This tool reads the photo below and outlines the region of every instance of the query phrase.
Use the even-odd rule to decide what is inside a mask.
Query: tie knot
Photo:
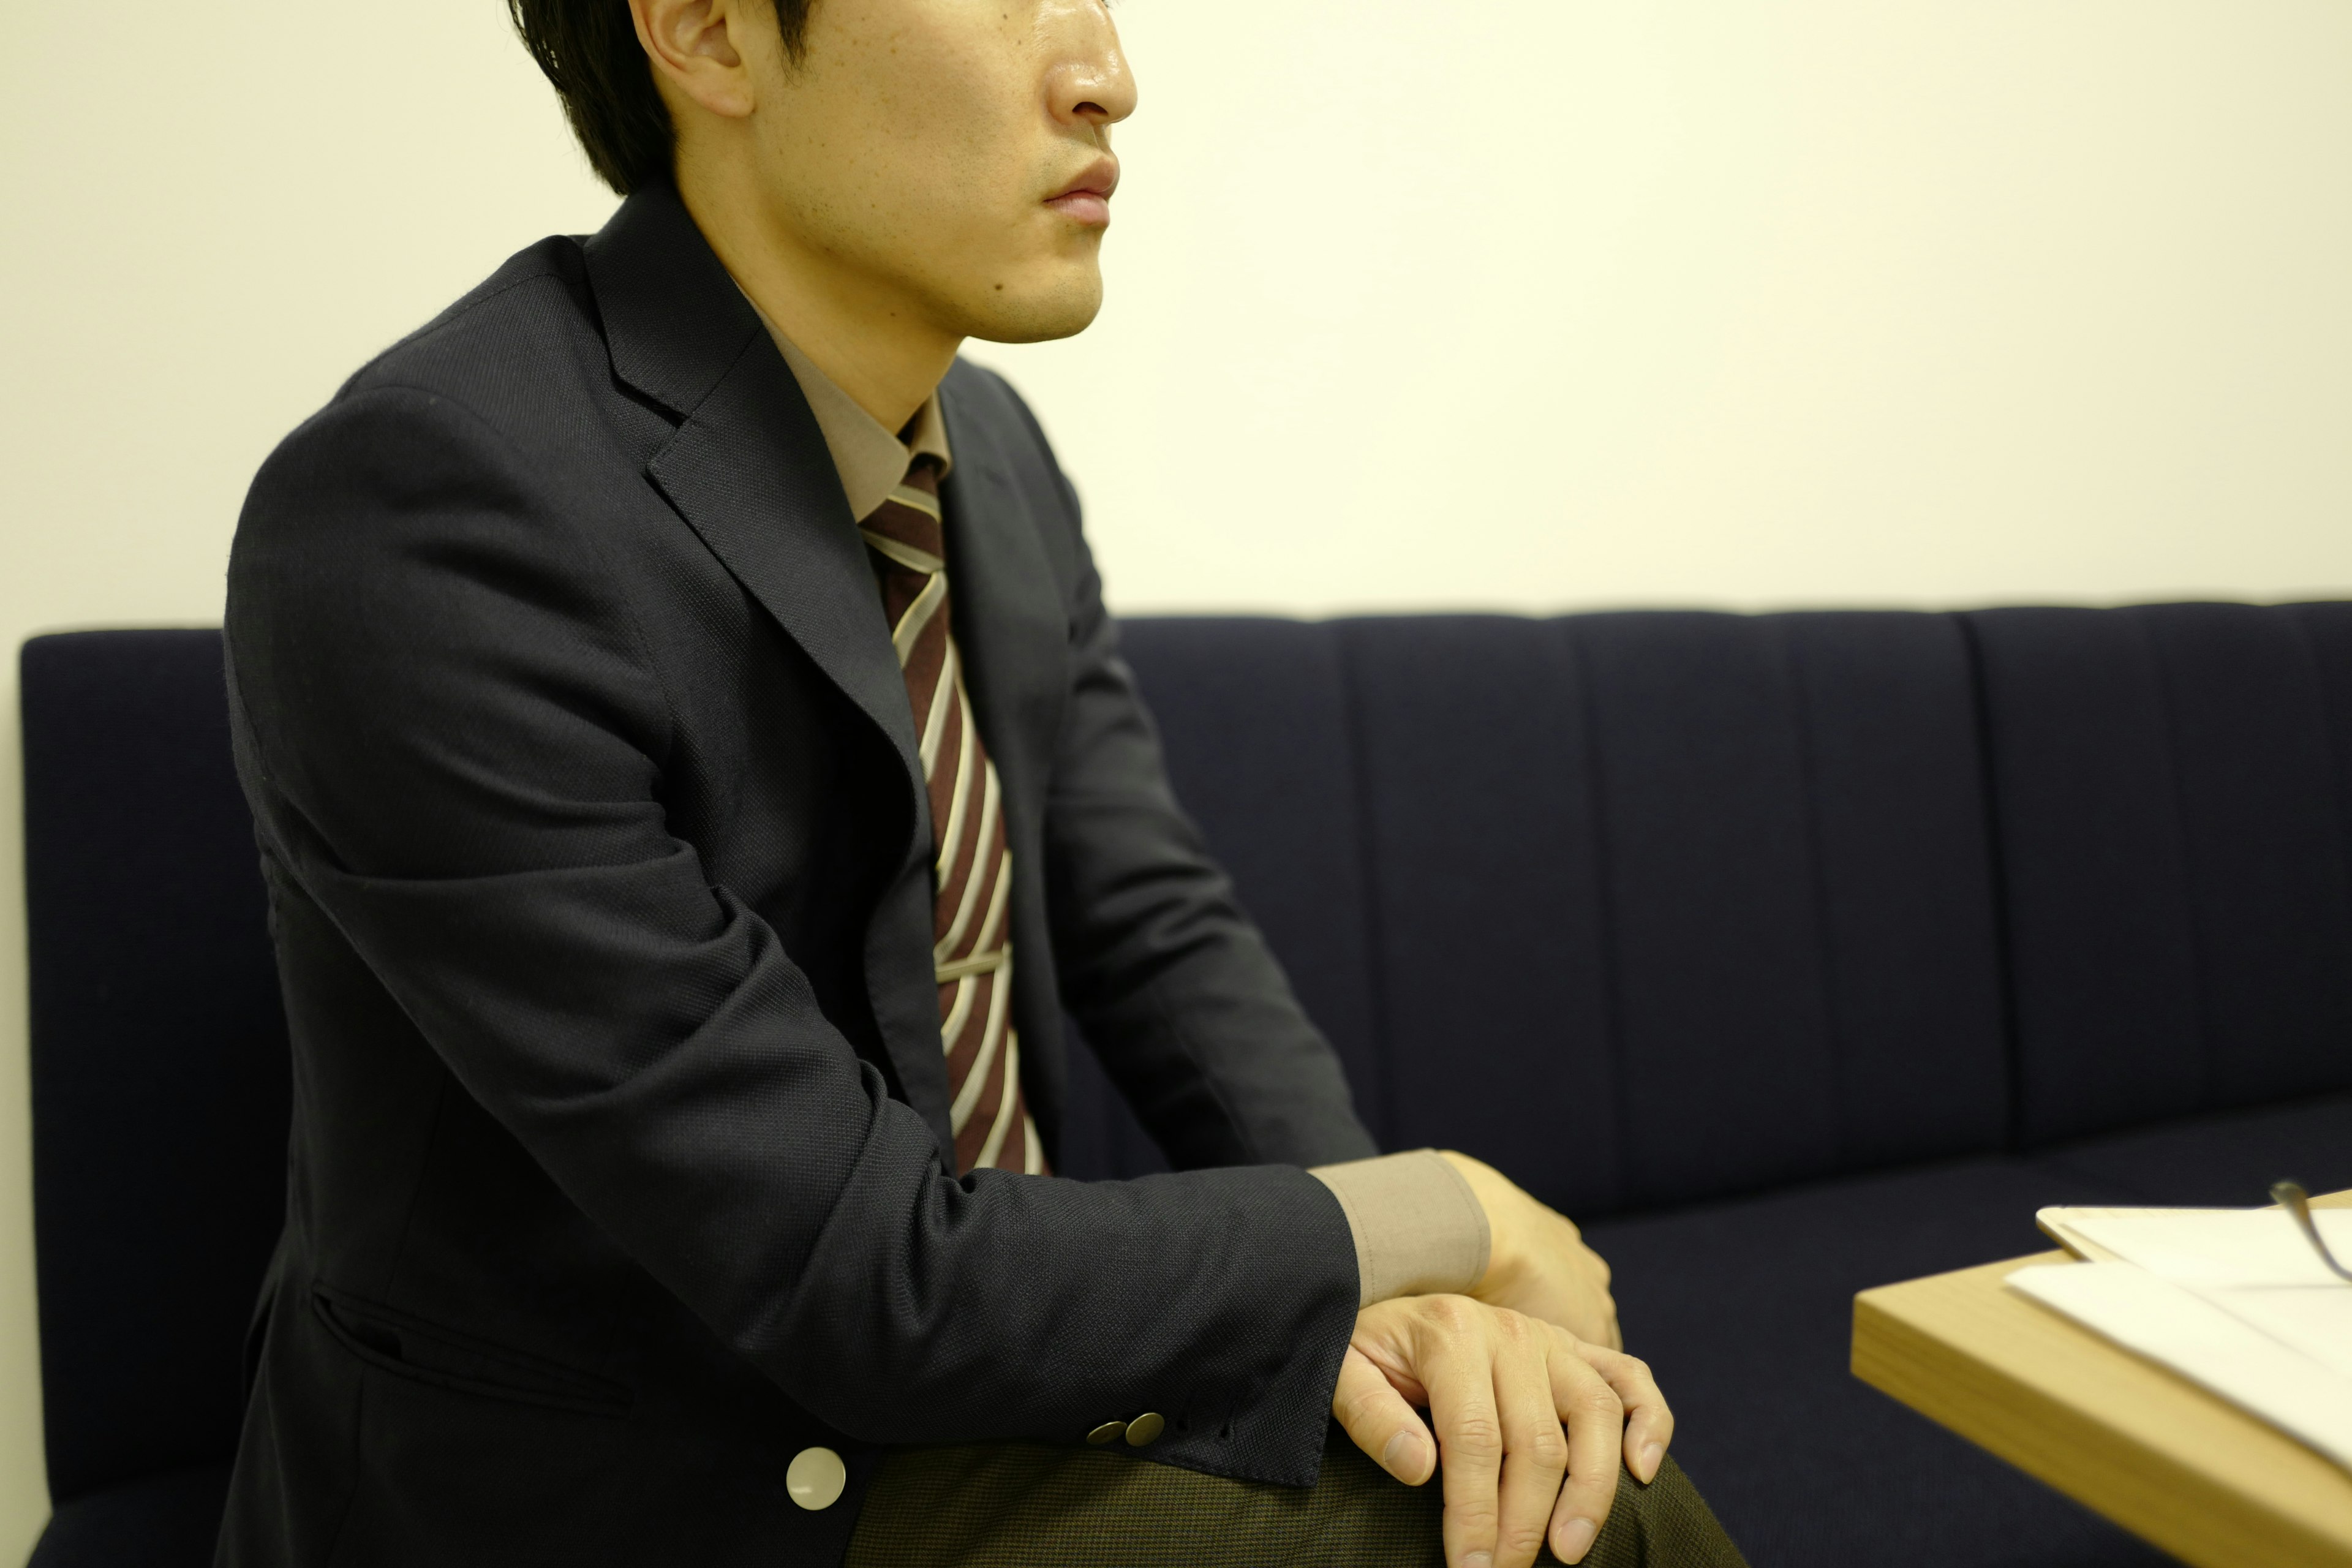
[[[861,524],[861,531],[869,545],[898,565],[924,574],[937,574],[945,565],[942,512],[938,494],[939,477],[934,460],[925,454],[915,458],[906,477]]]

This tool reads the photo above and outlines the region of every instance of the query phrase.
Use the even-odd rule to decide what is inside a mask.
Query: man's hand
[[[1417,1487],[1443,1459],[1444,1542],[1449,1568],[1529,1568],[1546,1537],[1562,1563],[1576,1563],[1591,1547],[1613,1502],[1620,1459],[1643,1482],[1654,1479],[1672,1434],[1672,1416],[1645,1365],[1634,1358],[1578,1340],[1556,1325],[1455,1295],[1394,1299],[1362,1309],[1336,1386],[1332,1411],[1354,1443],[1399,1480]]]
[[[1468,1292],[1481,1301],[1510,1309],[1562,1327],[1589,1344],[1622,1349],[1623,1342],[1609,1288],[1610,1269],[1601,1258],[1585,1246],[1574,1223],[1535,1199],[1485,1163],[1450,1150],[1440,1153],[1462,1173],[1486,1213],[1492,1239],[1487,1273]]]

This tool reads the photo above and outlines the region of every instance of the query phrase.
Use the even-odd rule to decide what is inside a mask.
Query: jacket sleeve
[[[1182,1170],[1278,1161],[1307,1167],[1368,1157],[1380,1152],[1356,1114],[1335,1052],[1306,1016],[1279,965],[1171,790],[1156,731],[1126,662],[1080,523],[1077,500],[1024,405],[999,381],[1035,447],[1034,479],[1048,484],[1065,529],[1053,552],[1069,579],[1071,684],[1044,821],[1049,916],[1065,1004],[1113,1079],[1175,1166]]]
[[[667,827],[662,781],[678,736],[624,593],[551,489],[503,436],[457,403],[409,387],[350,392],[287,441],[255,481],[232,557],[227,631],[243,769],[268,855],[315,901],[458,1080],[620,1247],[801,1405],[850,1436],[874,1441],[1075,1440],[1100,1421],[1158,1410],[1170,1426],[1151,1457],[1214,1473],[1298,1485],[1313,1480],[1359,1289],[1347,1219],[1323,1184],[1290,1166],[1205,1171],[1101,1184],[942,1169],[931,1133],[827,1020],[778,937]]]

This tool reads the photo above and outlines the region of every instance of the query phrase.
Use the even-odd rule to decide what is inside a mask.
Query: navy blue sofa
[[[1850,1378],[1850,1297],[1866,1286],[2036,1249],[2032,1211],[2046,1202],[2258,1203],[2273,1177],[2352,1186],[2352,605],[1736,616],[1132,620],[1128,650],[1163,727],[1176,784],[1344,1061],[1365,1117],[1385,1146],[1448,1145],[1479,1153],[1579,1220],[1612,1265],[1630,1345],[1655,1364],[1682,1419],[1676,1449],[1759,1568],[1896,1563],[2072,1568],[2162,1561],[2152,1551]],[[239,1345],[281,1204],[287,1056],[247,817],[228,766],[215,633],[113,631],[35,639],[23,654],[37,1238],[52,1522],[37,1565],[203,1563],[238,1420]],[[1063,1168],[1075,1176],[1137,1174],[1160,1157],[1083,1048]]]

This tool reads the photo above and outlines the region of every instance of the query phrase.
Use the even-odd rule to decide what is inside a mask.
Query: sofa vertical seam
[[[2313,680],[2319,714],[2326,772],[2334,787],[2331,818],[2338,839],[2335,859],[2336,886],[2348,919],[2352,917],[2352,769],[2347,769],[2347,760],[2352,760],[2352,736],[2338,736],[2332,681],[2305,617],[2310,606],[2292,605],[2278,607],[2290,636]]]
[[[2009,846],[2001,808],[1993,737],[1990,687],[1984,645],[1973,614],[1951,613],[1947,616],[1958,632],[1969,688],[1971,727],[1985,838],[1984,850],[1993,929],[1995,969],[2002,1047],[2004,1122],[2000,1145],[2005,1152],[2017,1152],[2026,1142],[2026,1093],[2021,1006],[2014,958],[2014,938],[2008,861]]]
[[[1365,761],[1365,733],[1360,689],[1355,666],[1356,619],[1325,623],[1332,642],[1340,698],[1341,736],[1347,750],[1347,773],[1354,816],[1353,834],[1361,910],[1358,928],[1358,953],[1364,966],[1370,1045],[1379,1100],[1375,1119],[1376,1143],[1386,1150],[1398,1139],[1392,1110],[1397,1103],[1395,1060],[1391,1026],[1391,1000],[1387,981],[1387,925],[1381,910],[1382,885],[1379,877],[1372,823],[1372,784]]]
[[[2189,952],[2189,980],[2193,989],[2192,1016],[2197,1031],[2198,1095],[2194,1107],[2158,1111],[2159,1117],[2214,1110],[2219,1079],[2215,1058],[2215,1024],[2204,921],[2200,915],[2198,857],[2192,845],[2180,751],[2180,731],[2170,664],[2154,616],[2144,608],[2123,615],[2147,653],[2153,679],[2173,847],[2178,863]]]
[[[1619,1212],[1637,1206],[1640,1184],[1634,1172],[1625,1045],[1623,984],[1619,950],[1616,870],[1610,850],[1608,772],[1600,738],[1597,701],[1579,633],[1583,618],[1559,616],[1549,622],[1552,656],[1561,668],[1580,739],[1588,820],[1586,849],[1591,857],[1601,986],[1601,1011],[1605,1037],[1602,1056],[1608,1066],[1613,1188],[1610,1206]]]
[[[1817,750],[1818,703],[1796,644],[1797,617],[1769,616],[1770,638],[1783,677],[1792,730],[1801,822],[1805,836],[1807,890],[1811,900],[1811,925],[1817,948],[1814,968],[1830,1069],[1829,1096],[1834,1152],[1833,1173],[1851,1169],[1858,1159],[1848,1080],[1850,1066],[1831,905]]]

